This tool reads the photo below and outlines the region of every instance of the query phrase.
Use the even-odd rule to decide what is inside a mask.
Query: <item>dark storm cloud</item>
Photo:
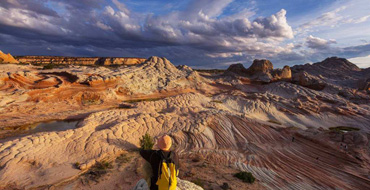
[[[170,12],[164,15],[146,14],[146,15],[131,11],[124,4],[117,0],[108,1],[100,0],[83,0],[79,1],[73,0],[42,0],[36,1],[14,0],[0,1],[0,30],[1,38],[7,37],[0,46],[3,51],[9,50],[12,54],[41,54],[79,56],[132,56],[147,57],[152,55],[165,56],[177,64],[181,64],[225,67],[233,62],[242,60],[248,62],[255,58],[268,58],[278,61],[283,64],[305,59],[303,55],[294,51],[297,47],[292,44],[283,44],[285,40],[294,38],[293,31],[286,19],[286,13],[284,9],[268,17],[261,17],[251,20],[243,14],[234,15],[219,18],[225,7],[233,0],[192,0],[184,10]],[[312,49],[330,49],[331,41],[309,36],[305,44]],[[355,50],[348,49],[352,54],[356,54]]]
[[[47,0],[32,1],[28,0],[15,0],[17,1],[11,0],[1,0],[0,3],[0,7],[2,7],[6,9],[15,8],[32,11],[33,12],[36,14],[42,14],[44,15],[57,17],[59,15],[54,10],[49,8],[45,6],[45,2],[46,4]]]

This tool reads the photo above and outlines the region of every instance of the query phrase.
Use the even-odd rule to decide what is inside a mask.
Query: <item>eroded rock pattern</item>
[[[207,165],[233,168],[235,170],[252,172],[257,179],[257,189],[367,189],[370,185],[369,173],[370,169],[369,149],[370,113],[369,98],[365,90],[335,80],[341,76],[323,72],[321,76],[311,72],[311,67],[322,67],[318,64],[299,69],[298,79],[294,78],[295,67],[292,67],[293,81],[288,80],[290,68],[286,67],[280,70],[272,70],[274,66],[261,67],[261,71],[279,79],[262,84],[255,84],[247,81],[248,71],[239,66],[229,70],[247,72],[245,76],[241,78],[228,75],[203,75],[186,66],[175,66],[165,58],[151,57],[141,64],[116,68],[72,66],[43,70],[39,67],[9,64],[0,65],[0,117],[2,132],[7,135],[6,127],[51,119],[62,119],[72,115],[84,113],[88,116],[78,124],[78,128],[60,131],[38,133],[25,136],[0,139],[0,189],[26,189],[30,188],[43,189],[50,186],[57,188],[74,180],[97,163],[109,157],[114,158],[137,148],[141,135],[148,133],[156,138],[164,134],[169,134],[174,140],[174,146],[183,160],[201,155],[207,161]],[[220,188],[223,173],[219,172],[214,178],[207,178],[208,187]],[[364,72],[353,67],[342,66],[346,69],[351,69],[357,74],[354,81],[365,78]],[[233,188],[250,189],[248,185],[233,184],[238,178],[226,178]],[[92,187],[86,186],[82,189],[99,189],[106,183],[114,183],[113,177]],[[331,130],[330,127],[342,127],[357,130],[346,132]],[[132,170],[127,170],[129,176],[140,177]],[[313,88],[317,84],[326,84],[323,88]],[[135,183],[127,185],[121,188],[133,187]],[[332,65],[332,61],[323,66]],[[188,174],[184,174],[186,180]]]
[[[35,187],[47,184],[52,184],[76,175],[81,171],[73,167],[73,163],[81,162],[80,169],[87,169],[100,160],[109,155],[117,155],[138,145],[140,136],[147,132],[156,137],[168,133],[173,137],[178,151],[182,154],[189,154],[189,152],[200,152],[215,163],[222,163],[232,165],[240,169],[250,171],[260,179],[265,186],[271,189],[277,187],[283,189],[293,185],[297,188],[312,187],[328,188],[341,187],[355,187],[362,189],[370,184],[370,180],[366,178],[369,167],[367,154],[361,154],[361,161],[345,153],[334,145],[325,142],[329,137],[322,135],[318,137],[314,135],[274,129],[270,126],[244,116],[238,116],[231,110],[223,109],[217,109],[219,103],[212,102],[212,99],[199,94],[184,94],[163,100],[137,103],[135,109],[105,111],[92,114],[81,123],[79,128],[60,132],[43,133],[3,143],[0,148],[1,179],[3,184],[16,184],[20,187]],[[363,136],[361,141],[354,140],[353,146],[364,146],[369,142],[367,136]],[[331,176],[329,180],[321,178],[323,176]],[[292,137],[296,138],[295,143],[290,142]],[[341,164],[345,167],[336,167]],[[289,167],[284,166],[289,163]]]

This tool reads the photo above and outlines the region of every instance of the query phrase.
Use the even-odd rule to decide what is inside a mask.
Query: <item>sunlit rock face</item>
[[[341,70],[324,72],[317,68],[332,66],[333,60],[326,63],[273,69],[272,63],[266,60],[255,61],[254,66],[247,69],[240,64],[230,66],[224,74],[213,74],[198,72],[187,66],[174,66],[168,59],[154,56],[139,64],[114,67],[95,67],[68,65],[46,69],[41,66],[9,64],[0,64],[0,129],[0,189],[41,189],[45,187],[57,189],[131,189],[142,176],[138,170],[144,162],[135,151],[143,134],[148,133],[156,139],[164,134],[170,135],[174,143],[174,149],[179,153],[183,166],[180,171],[182,181],[180,189],[200,189],[189,181],[203,179],[204,189],[217,189],[226,182],[233,189],[366,189],[370,183],[368,176],[370,165],[369,150],[370,112],[366,70],[357,69],[339,58],[341,68],[356,75],[348,77],[353,83],[336,81],[343,77]],[[19,130],[37,122],[67,118],[81,118],[76,127],[63,130],[52,130],[26,135]],[[114,164],[108,175],[93,183],[86,183],[86,175],[93,170],[97,163],[108,160]],[[244,183],[232,175],[239,171],[250,171],[258,180],[252,185]],[[121,163],[123,154],[130,158]],[[361,79],[363,85],[355,86]]]
[[[0,64],[3,63],[19,63],[18,61],[14,59],[14,58],[10,53],[6,54],[1,51],[0,52]]]

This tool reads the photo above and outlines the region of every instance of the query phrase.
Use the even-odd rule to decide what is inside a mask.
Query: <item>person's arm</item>
[[[175,152],[174,151],[175,155],[174,153],[174,159],[177,171],[177,177],[179,174],[179,170],[181,166],[179,161],[179,157],[177,153]]]
[[[150,158],[151,156],[154,152],[154,150],[140,150],[140,154],[146,161],[150,162]]]

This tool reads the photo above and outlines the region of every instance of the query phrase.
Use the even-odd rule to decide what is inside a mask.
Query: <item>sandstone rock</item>
[[[247,69],[241,64],[233,64],[229,66],[229,67],[224,74],[225,75],[232,75],[236,74],[242,76],[247,77],[252,81],[268,83],[273,81],[284,80],[290,80],[291,78],[291,71],[289,66],[284,66],[284,68],[282,69],[275,69],[274,71],[272,63],[268,60],[256,60],[258,59],[254,60],[252,65]]]
[[[18,61],[14,59],[12,55],[10,53],[6,54],[4,54],[1,50],[0,52],[0,63],[18,63]]]
[[[326,83],[331,85],[344,87],[355,88],[355,89],[359,88],[359,81],[363,81],[370,77],[370,73],[368,69],[360,69],[354,64],[343,58],[332,57],[324,60],[325,61],[314,63],[315,64],[296,65],[291,68],[293,75],[304,71],[310,75],[320,78],[320,80]]]
[[[231,75],[233,74],[246,75],[248,74],[248,70],[242,65],[244,64],[238,63],[237,64],[233,64],[229,66],[225,73],[226,74],[231,74]]]
[[[316,90],[322,90],[324,89],[326,85],[322,80],[315,76],[313,76],[304,71],[302,72],[300,72],[293,75],[293,79],[292,80],[300,85]]]
[[[221,170],[204,175],[204,181],[209,182],[217,181],[219,186],[226,180],[231,188],[248,189],[262,189],[272,187],[283,189],[367,189],[369,181],[357,176],[366,176],[369,171],[368,134],[370,121],[368,103],[354,103],[352,98],[363,92],[357,89],[333,84],[343,75],[337,75],[331,71],[325,73],[293,72],[297,85],[286,81],[280,81],[262,85],[254,84],[244,84],[239,81],[229,81],[230,76],[221,76],[204,78],[187,66],[176,67],[165,58],[152,57],[143,63],[127,67],[110,68],[100,67],[72,66],[39,71],[36,66],[26,65],[4,64],[0,65],[0,75],[4,82],[0,86],[0,123],[2,127],[27,121],[31,122],[58,118],[62,119],[72,115],[89,112],[84,120],[79,123],[77,128],[58,131],[47,131],[0,140],[0,189],[28,189],[46,187],[76,178],[95,164],[107,158],[114,158],[136,148],[142,135],[148,133],[156,138],[164,134],[169,134],[174,140],[176,148],[182,158],[189,159],[187,163],[191,163],[192,155],[201,155],[203,159],[192,164],[198,164],[199,168],[194,167],[191,172],[195,175],[209,168],[227,167],[235,170],[251,172],[258,179],[254,185],[245,185],[230,175],[235,171],[227,173]],[[355,153],[341,151],[330,138],[327,129],[333,126],[353,126],[359,128],[358,134],[352,133],[345,135],[344,140]],[[251,74],[242,72],[243,77],[266,77],[272,81],[276,78],[289,78],[288,67],[278,70],[273,70],[266,61],[258,72]],[[144,177],[134,168],[127,174],[139,178]],[[362,71],[355,71],[357,79],[366,78],[366,73]],[[325,88],[320,91],[302,86],[319,86],[324,83]],[[196,89],[211,88],[206,96]],[[139,101],[127,102],[119,108],[121,102],[139,98]],[[112,181],[106,181],[107,175],[101,182],[101,186]],[[134,187],[134,182],[121,187]],[[83,172],[74,166],[78,162]],[[123,179],[131,183],[131,178]],[[10,131],[0,129],[1,133]],[[292,135],[296,139],[293,144]],[[342,90],[344,95],[338,95]]]
[[[361,69],[356,65],[347,60],[348,59],[335,57],[330,57],[321,62],[313,64],[318,64],[329,69],[345,71],[351,70],[354,71],[361,71]]]
[[[291,70],[289,66],[284,66],[283,69],[277,69],[273,71],[273,76],[274,80],[291,80],[292,78],[292,74]]]
[[[248,72],[252,74],[259,73],[269,73],[273,70],[273,66],[271,62],[268,60],[263,59],[261,60],[256,59],[256,60],[253,61],[252,65],[248,68]]]

